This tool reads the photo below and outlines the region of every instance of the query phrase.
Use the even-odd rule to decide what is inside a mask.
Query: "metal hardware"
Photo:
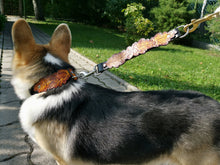
[[[179,26],[175,29],[168,32],[160,33],[159,33],[150,39],[144,40],[146,39],[141,39],[137,42],[136,42],[131,46],[119,53],[115,54],[111,57],[105,62],[96,65],[92,71],[86,72],[80,72],[78,77],[83,78],[84,78],[93,74],[97,76],[106,70],[111,68],[114,67],[118,67],[123,64],[125,63],[125,61],[130,59],[134,56],[135,56],[146,53],[146,51],[150,49],[151,48],[153,48],[166,45],[171,41],[177,38],[183,38],[189,34],[190,33],[196,30],[201,23],[212,19],[220,16],[220,7],[212,14],[210,14],[202,18],[198,19],[192,19],[190,24],[184,25]],[[157,45],[153,45],[154,42],[150,43],[147,46],[146,43],[153,41],[151,40],[156,40],[160,41],[160,45],[156,44]],[[185,34],[181,35],[180,30],[178,29],[182,28],[185,32]],[[163,42],[161,41],[166,40]],[[189,27],[193,26],[192,27],[192,28]]]
[[[96,65],[92,71],[86,72],[84,71],[80,72],[78,77],[83,78],[90,76],[92,74],[94,74],[96,76],[100,75],[101,73],[108,69],[106,65],[105,66],[105,62],[101,63],[100,63]]]
[[[188,27],[186,33],[182,35],[180,33],[179,38],[183,38],[186,37],[189,33],[189,29]],[[180,28],[184,28],[185,26],[186,25],[183,25],[179,26],[175,29],[178,29],[178,32]]]
[[[198,19],[193,19],[190,21],[192,22],[184,26],[184,30],[185,32],[190,31],[187,33],[190,33],[196,30],[199,25],[204,22],[212,19],[216,17],[220,16],[220,11],[218,11],[212,14],[210,14],[202,18]],[[194,26],[190,29],[189,29],[191,25],[192,26]]]
[[[95,73],[97,71],[93,70],[92,71],[86,72],[84,71],[80,72],[78,77],[80,78],[84,78],[90,76],[90,75]]]

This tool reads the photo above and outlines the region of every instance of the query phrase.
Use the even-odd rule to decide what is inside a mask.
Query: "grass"
[[[215,51],[205,50],[194,48],[178,45],[169,44],[168,46],[161,47],[150,51],[145,54],[128,61],[122,66],[116,69],[111,69],[112,72],[126,81],[142,90],[174,89],[181,90],[194,90],[199,91],[220,101],[220,51]],[[97,63],[104,62],[115,53],[117,53],[126,48],[123,35],[112,30],[75,23],[66,22],[70,27],[72,34],[72,48]],[[28,20],[50,35],[56,27],[61,21],[48,20],[47,22],[36,22],[32,20]]]

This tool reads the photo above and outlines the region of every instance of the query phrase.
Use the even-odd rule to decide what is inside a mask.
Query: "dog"
[[[11,82],[18,97],[24,101],[21,106],[19,113],[20,122],[23,129],[42,149],[51,154],[59,165],[92,164],[135,164],[158,165],[220,165],[220,103],[213,99],[198,92],[169,90],[151,91],[120,92],[84,82],[78,78],[75,69],[68,61],[68,55],[71,45],[71,33],[67,24],[60,24],[55,30],[49,43],[45,45],[36,44],[30,27],[26,21],[22,19],[14,23],[12,29],[12,35],[14,46],[14,55],[12,64],[13,76]]]

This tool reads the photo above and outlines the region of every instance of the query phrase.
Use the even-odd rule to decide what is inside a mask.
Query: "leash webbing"
[[[81,72],[79,73],[79,77],[83,78],[88,76],[92,74],[96,74],[96,75],[101,73],[108,69],[113,68],[117,68],[125,63],[126,61],[138,56],[144,54],[148,51],[154,48],[167,45],[170,42],[177,38],[182,37],[178,28],[179,28],[183,27],[181,26],[168,32],[159,33],[157,34],[153,37],[149,39],[145,39],[143,38],[129,46],[124,50],[119,53],[117,53],[113,55],[105,62],[97,64],[92,71],[88,72]]]
[[[125,63],[126,61],[138,56],[144,54],[148,51],[153,48],[156,48],[161,46],[165,46],[169,44],[169,42],[173,41],[173,40],[178,38],[182,38],[186,36],[190,33],[196,30],[201,23],[212,19],[220,16],[220,7],[218,7],[213,14],[210,14],[202,18],[198,19],[192,19],[190,24],[182,25],[168,32],[158,33],[153,37],[149,39],[145,39],[143,38],[129,46],[124,50],[111,56],[106,62],[100,63],[96,65],[92,71],[88,72],[81,72],[79,73],[79,77],[83,78],[88,76],[92,74],[96,75],[101,73],[108,69],[113,68],[117,68]],[[178,29],[182,28],[185,32],[185,34],[181,35],[180,30]],[[191,29],[189,27],[193,26]]]

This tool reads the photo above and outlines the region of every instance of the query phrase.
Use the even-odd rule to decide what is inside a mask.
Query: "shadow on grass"
[[[100,28],[93,26],[86,25],[74,23],[66,23],[69,25],[72,35],[72,43],[73,47],[84,48],[82,47],[95,48],[101,48],[120,49],[124,47],[125,47],[124,41],[124,37],[121,35],[120,37],[120,34],[116,33],[112,30],[108,29]],[[47,34],[51,36],[56,27],[60,24],[60,22],[56,23],[52,23],[46,22],[48,23],[42,22],[31,22],[43,31],[47,33]]]
[[[181,81],[174,80],[168,76],[163,78],[164,77],[152,76],[143,75],[132,73],[132,79],[130,75],[130,74],[123,73],[118,71],[116,72],[113,71],[113,73],[114,73],[120,77],[124,78],[127,82],[131,83],[132,85],[139,86],[143,89],[141,90],[158,89],[166,89],[185,90],[192,90],[200,92],[209,96],[219,101],[220,101],[220,86],[211,85],[197,85],[189,82],[183,81],[179,80]]]
[[[124,38],[122,35],[118,34],[113,31],[106,29],[80,24],[74,23],[70,23],[69,26],[71,30],[72,34],[73,44],[72,42],[74,48],[80,49],[80,51],[86,51],[82,53],[91,59],[99,64],[98,58],[97,60],[96,55],[101,53],[102,57],[100,63],[103,59],[107,60],[112,54],[107,54],[110,52],[119,53],[114,51],[119,49],[119,52],[126,48],[126,45],[124,43]],[[167,77],[145,76],[138,74],[134,75],[132,79],[127,78],[131,75],[127,74],[127,75],[122,72],[121,73],[116,71],[115,73],[120,77],[133,84],[134,85],[148,89],[148,87],[152,89],[152,85],[156,87],[154,88],[167,89],[190,90],[194,90],[199,91],[208,95],[216,99],[220,100],[220,87],[218,86],[202,84],[197,85],[192,83],[186,82],[179,80],[174,80],[168,76]],[[184,55],[184,57],[179,59],[180,61],[184,58],[189,59],[185,61],[188,62],[191,57],[197,60],[196,62],[200,61],[205,58],[200,56],[198,59],[198,55],[206,55],[209,51],[203,51],[189,47],[180,47],[179,45],[172,46],[166,47],[164,46],[157,49],[150,50],[150,52],[154,52],[157,55],[161,53],[165,54],[172,54],[180,56]],[[55,28],[59,23],[56,25],[47,25],[49,24],[44,25],[40,24],[39,27],[46,32],[51,35]],[[92,53],[93,49],[86,49],[91,48],[98,49],[93,52]],[[108,49],[107,52],[100,51],[104,49]],[[173,59],[176,60],[176,57]],[[163,52],[169,52],[167,53]]]

